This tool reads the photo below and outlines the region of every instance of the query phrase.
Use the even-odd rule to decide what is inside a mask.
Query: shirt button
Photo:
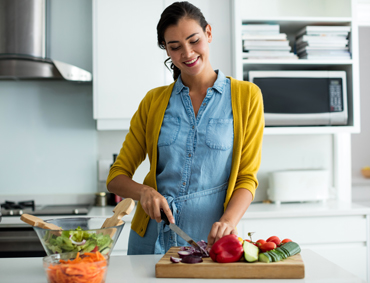
[[[192,128],[193,129],[196,127],[193,125]]]
[[[186,184],[186,182],[183,182],[184,187]]]
[[[203,106],[206,106],[206,103],[203,103]]]
[[[191,157],[191,154],[187,155],[190,157]]]

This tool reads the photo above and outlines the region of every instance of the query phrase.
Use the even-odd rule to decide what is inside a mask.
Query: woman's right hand
[[[175,223],[173,216],[168,204],[167,200],[159,193],[154,189],[148,186],[145,186],[142,191],[140,198],[140,202],[143,209],[144,209],[145,213],[149,215],[151,219],[155,219],[158,223],[162,221],[161,216],[160,210],[162,209],[166,215],[170,223]]]

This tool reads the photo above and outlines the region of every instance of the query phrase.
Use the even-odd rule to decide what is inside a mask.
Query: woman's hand
[[[167,200],[159,193],[154,189],[148,186],[145,186],[142,190],[140,198],[140,202],[142,207],[146,213],[150,216],[151,219],[155,219],[158,223],[162,221],[161,219],[161,215],[160,210],[162,209],[167,216],[168,219],[170,223],[175,223],[174,220],[173,216],[168,204]]]
[[[208,236],[207,243],[208,241],[207,248],[208,249],[210,249],[215,242],[221,238],[226,235],[233,234],[237,234],[237,232],[234,225],[232,223],[228,222],[215,222],[212,226],[211,230]]]
[[[211,248],[214,243],[223,236],[231,234],[237,234],[236,227],[242,217],[246,211],[250,204],[252,200],[252,194],[249,190],[245,189],[239,189],[234,191],[230,201],[226,210],[223,215],[218,222],[214,223],[208,236],[208,242],[207,249]]]

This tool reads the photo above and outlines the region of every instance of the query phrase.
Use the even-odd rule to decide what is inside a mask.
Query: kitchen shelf
[[[349,126],[315,126],[309,127],[301,126],[303,127],[296,126],[298,127],[265,127],[264,132],[265,135],[288,135],[295,134],[293,135],[302,134],[329,134],[348,133],[352,133],[358,130],[353,127]]]
[[[358,43],[358,31],[356,22],[353,16],[354,6],[354,2],[350,0],[314,0],[310,1],[300,0],[262,0],[258,1],[246,0],[233,0],[232,4],[233,20],[233,75],[236,79],[243,80],[248,80],[248,72],[257,70],[262,71],[278,71],[282,70],[303,71],[318,70],[341,71],[345,71],[347,75],[348,117],[348,124],[344,126],[280,127],[267,127],[264,133],[269,135],[290,134],[316,134],[356,133],[360,133],[359,74]],[[242,34],[242,24],[279,24],[281,33],[286,33],[293,52],[294,48],[295,35],[299,30],[308,25],[342,25],[351,26],[350,41],[349,48],[353,58],[349,60],[312,60],[300,59],[296,60],[262,59],[243,59]],[[265,7],[269,7],[268,11]]]
[[[271,60],[260,59],[262,60],[254,59],[243,59],[242,62],[244,64],[255,64],[284,65],[351,65],[353,64],[353,60],[323,60],[308,60],[304,59],[292,60],[277,60],[279,59],[274,60],[270,59]]]
[[[280,24],[280,31],[284,33],[290,34],[298,32],[299,30],[308,25],[351,25],[353,19],[349,17],[339,18],[341,17],[286,17],[266,18],[268,17],[254,18],[249,17],[245,18],[242,18],[242,24]]]

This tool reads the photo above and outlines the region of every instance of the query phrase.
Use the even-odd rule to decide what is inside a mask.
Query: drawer
[[[238,226],[238,234],[245,239],[248,237],[248,232],[255,232],[252,239],[255,241],[259,239],[266,239],[273,235],[277,235],[280,239],[289,238],[301,245],[305,244],[334,243],[357,242],[366,242],[367,238],[366,215],[356,215],[354,216],[336,216],[314,217],[297,217],[266,219],[242,219]]]

